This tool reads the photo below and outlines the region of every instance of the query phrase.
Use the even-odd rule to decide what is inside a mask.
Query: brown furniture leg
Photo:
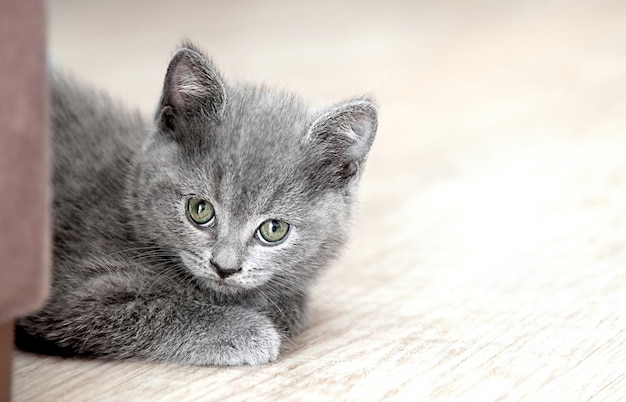
[[[13,327],[13,320],[0,324],[0,402],[8,402],[11,398],[11,376],[12,364],[13,342],[13,336],[14,332]]]
[[[0,0],[0,181],[0,402],[9,400],[11,396],[11,373],[13,346],[13,319],[36,309],[42,305],[48,290],[50,237],[49,230],[49,155],[47,131],[48,123],[47,101],[45,35],[45,5],[43,0],[22,1],[18,0]]]

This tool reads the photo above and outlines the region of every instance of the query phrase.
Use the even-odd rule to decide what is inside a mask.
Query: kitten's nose
[[[220,278],[224,279],[242,270],[240,269],[242,268],[226,268],[221,266],[217,263],[211,259],[211,263],[215,269],[216,272]]]

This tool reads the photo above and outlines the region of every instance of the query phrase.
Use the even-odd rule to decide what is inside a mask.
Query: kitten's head
[[[154,130],[144,145],[139,162],[134,198],[135,224],[138,234],[177,254],[185,267],[203,284],[221,293],[234,294],[255,289],[266,284],[300,290],[335,256],[346,241],[356,185],[375,135],[377,124],[377,108],[368,100],[360,99],[348,101],[321,111],[312,109],[296,97],[261,87],[228,84],[219,74],[208,58],[187,43],[173,57],[168,68]]]

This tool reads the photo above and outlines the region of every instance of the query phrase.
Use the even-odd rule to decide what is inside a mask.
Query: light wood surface
[[[17,401],[146,400],[621,400],[626,394],[626,6],[623,1],[468,1],[306,2],[134,2],[77,2],[50,1],[50,45],[53,60],[149,113],[156,102],[168,57],[182,36],[190,37],[211,53],[226,75],[271,83],[298,91],[321,103],[364,93],[375,94],[381,109],[381,125],[362,188],[362,204],[351,247],[316,286],[309,328],[295,341],[294,350],[267,367],[183,367],[153,363],[64,360],[15,352],[14,384]]]

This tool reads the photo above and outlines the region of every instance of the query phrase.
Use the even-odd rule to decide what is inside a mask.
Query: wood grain
[[[316,286],[310,326],[277,363],[263,367],[184,367],[153,363],[65,360],[15,352],[14,383],[17,401],[72,400],[470,400],[621,400],[626,393],[626,51],[626,5],[618,1],[464,1],[316,2],[307,6],[285,1],[260,4],[192,2],[179,6],[163,1],[130,5],[117,0],[100,4],[51,1],[50,42],[53,59],[149,113],[156,102],[165,65],[180,36],[187,35],[204,46],[228,75],[279,84],[325,102],[362,93],[374,93],[381,108],[381,125],[362,188],[362,204],[351,247]],[[170,7],[180,7],[173,20]]]

